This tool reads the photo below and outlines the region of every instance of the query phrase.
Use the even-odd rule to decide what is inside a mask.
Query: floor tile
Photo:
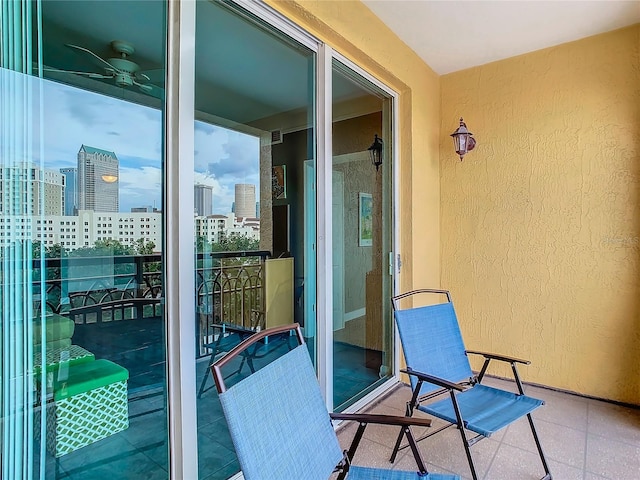
[[[594,474],[590,472],[586,472],[584,478],[584,480],[612,480],[611,478],[598,475]]]
[[[611,438],[621,442],[625,442],[634,445],[640,445],[640,409],[634,409],[596,400],[588,400],[588,433],[596,435]]]
[[[392,452],[394,439],[388,443],[382,444],[373,441],[366,438],[363,438],[353,460],[353,464],[361,466],[366,466],[378,468],[391,469],[396,465],[401,463],[402,459],[407,455],[411,455],[410,460],[415,464],[412,454],[407,450],[401,451],[398,456],[395,463],[391,464],[389,460]]]
[[[81,467],[67,471],[69,478],[73,480],[101,480],[109,478],[142,478],[150,480],[167,480],[168,472],[158,467],[158,465],[142,453],[135,451],[130,452],[118,452],[108,461],[101,461],[91,462]]]
[[[546,404],[534,413],[534,421],[554,479],[561,480],[623,480],[640,478],[640,438],[638,440],[640,411],[535,386],[526,386],[526,394],[545,400]],[[485,480],[515,480],[538,479],[543,476],[544,470],[527,419],[523,418],[471,448],[481,478]],[[419,443],[419,449],[430,471],[447,473],[454,472],[466,480],[471,478],[459,432],[451,428]],[[370,412],[403,415],[407,399],[411,395],[409,386],[400,386],[370,409]],[[382,429],[373,428],[364,435],[368,442],[363,445],[364,450],[374,447],[372,452],[362,453],[367,458],[380,452],[380,444],[394,441]],[[414,461],[403,449],[403,455],[394,463],[394,468],[411,467]],[[499,379],[491,379],[491,385],[503,389],[507,383]],[[348,432],[351,439],[355,432],[353,428],[339,432],[339,438]],[[430,431],[445,423],[436,417]]]
[[[544,469],[539,456],[535,453],[529,452],[506,444],[502,444],[493,461],[489,470],[484,478],[488,480],[539,480],[544,474]],[[582,479],[582,470],[566,466],[557,468],[563,472],[572,471],[572,476],[567,476],[560,472],[554,473],[554,478],[568,480],[573,478]],[[580,475],[576,477],[574,475]]]
[[[574,429],[566,426],[535,419],[534,423],[545,455],[548,460],[554,460],[584,470],[586,442],[586,432]],[[523,418],[510,425],[503,439],[504,444],[519,448],[535,454],[538,452],[527,418]]]
[[[470,470],[468,461],[459,431],[453,428],[450,428],[420,442],[420,450],[424,458],[429,462],[441,468],[455,472],[460,475],[470,475]],[[478,476],[482,479],[488,469],[501,443],[489,438],[480,441],[471,447],[471,453]]]
[[[531,389],[527,389],[527,394],[545,401],[545,404],[537,409],[532,414],[534,418],[584,431],[587,431],[587,411],[588,403],[587,399],[568,394],[546,391],[538,387],[537,391],[532,391],[529,393]]]
[[[608,438],[590,434],[587,437],[587,446],[586,471],[607,478],[618,480],[638,480],[640,477],[640,444],[633,445],[612,440]]]

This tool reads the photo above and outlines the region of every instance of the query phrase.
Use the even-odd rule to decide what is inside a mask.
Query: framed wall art
[[[359,213],[358,217],[359,221],[359,246],[372,246],[373,232],[373,203],[372,194],[359,192]]]
[[[272,166],[272,199],[277,200],[286,199],[286,166],[284,165]]]

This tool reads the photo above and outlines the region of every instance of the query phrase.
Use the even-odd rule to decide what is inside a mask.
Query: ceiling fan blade
[[[137,75],[143,75],[145,79],[156,84],[164,84],[165,80],[165,69],[161,68],[157,68],[155,69],[150,69],[137,72]]]
[[[164,89],[153,84],[143,84],[138,82],[134,80],[133,83],[143,92],[149,95],[160,99],[164,99]]]
[[[68,47],[87,53],[100,63],[104,68],[110,69],[118,73],[123,73],[121,70],[116,68],[111,64],[90,50],[86,48],[72,44],[64,44]]]
[[[86,76],[90,78],[103,79],[113,78],[113,75],[106,75],[97,73],[89,72],[74,71],[66,70],[45,67],[41,70],[48,72],[62,73],[66,73],[84,76]]]

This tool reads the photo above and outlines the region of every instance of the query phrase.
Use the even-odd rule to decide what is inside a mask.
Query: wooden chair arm
[[[487,359],[493,359],[510,363],[514,362],[529,365],[531,361],[509,356],[490,353],[486,352],[471,350],[464,351],[468,354],[482,355]]]
[[[427,419],[403,416],[397,416],[374,414],[344,413],[330,413],[331,420],[356,421],[362,423],[367,423],[397,426],[410,426],[431,427],[431,419]]]

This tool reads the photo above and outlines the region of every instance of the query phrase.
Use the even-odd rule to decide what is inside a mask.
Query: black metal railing
[[[207,344],[211,343],[216,332],[214,325],[224,323],[249,328],[263,327],[265,297],[264,296],[264,263],[271,253],[267,251],[251,251],[247,252],[217,252],[198,255],[196,269],[196,308],[198,329],[197,334],[196,354],[198,358],[208,354]]]
[[[162,263],[162,254],[72,257],[33,259],[32,264],[34,310],[54,313],[74,319],[77,342],[98,356],[113,359],[131,369],[142,368],[142,363],[155,364],[164,362],[164,323],[163,319],[164,297]],[[264,263],[270,254],[266,251],[248,251],[244,252],[214,252],[197,254],[196,259],[194,302],[196,306],[194,325],[197,358],[209,355],[206,345],[212,343],[216,322],[248,327],[259,327],[264,318]],[[141,376],[148,373],[141,370]]]

